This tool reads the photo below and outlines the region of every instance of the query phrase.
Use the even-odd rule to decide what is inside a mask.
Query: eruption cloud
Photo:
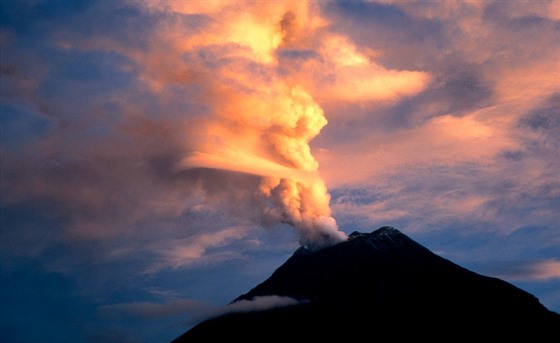
[[[214,118],[206,127],[206,140],[201,140],[193,146],[194,150],[181,161],[179,169],[208,168],[251,174],[261,177],[256,193],[263,223],[286,223],[292,225],[300,234],[300,243],[312,246],[324,246],[344,239],[345,235],[338,229],[335,221],[331,216],[329,204],[330,199],[324,181],[317,175],[318,163],[312,156],[309,141],[316,136],[327,122],[320,107],[312,100],[311,96],[300,89],[289,87],[277,79],[269,86],[273,88],[264,90],[252,89],[246,94],[236,96],[214,110],[220,115]]]
[[[386,99],[417,92],[424,87],[428,77],[424,73],[405,71],[389,71],[373,63],[345,38],[328,32],[328,22],[321,17],[318,2],[230,2],[222,1],[194,2],[178,2],[153,1],[140,3],[149,11],[177,14],[191,20],[205,18],[203,28],[182,35],[168,28],[161,35],[175,55],[182,58],[177,62],[181,66],[172,77],[166,64],[152,62],[157,58],[146,58],[138,63],[145,65],[145,80],[156,92],[164,81],[197,84],[196,102],[200,103],[200,113],[189,114],[184,126],[186,152],[176,167],[178,172],[214,170],[252,175],[258,178],[257,188],[244,190],[252,193],[250,204],[259,213],[255,216],[264,225],[288,224],[294,227],[300,235],[300,244],[312,247],[320,247],[333,244],[346,238],[331,215],[330,198],[325,183],[318,173],[318,163],[311,153],[310,142],[327,123],[323,110],[315,100],[318,97],[333,97],[339,94],[342,101],[362,101]],[[371,82],[372,77],[387,81],[405,78],[406,82],[386,83],[386,87],[380,87],[379,82]]]

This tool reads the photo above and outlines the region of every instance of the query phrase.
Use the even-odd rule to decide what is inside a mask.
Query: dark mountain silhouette
[[[433,341],[494,340],[501,342],[512,339],[517,341],[543,342],[560,338],[560,315],[544,307],[536,297],[502,280],[477,274],[437,255],[392,227],[383,227],[368,234],[355,232],[349,236],[347,241],[316,251],[301,247],[265,281],[233,301],[231,305],[262,299],[292,299],[291,305],[248,312],[234,312],[201,322],[172,342],[213,342],[221,339],[264,342],[288,339],[297,342],[325,340],[347,342],[391,340],[395,341],[429,339]]]

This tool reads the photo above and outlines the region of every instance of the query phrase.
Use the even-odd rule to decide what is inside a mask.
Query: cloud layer
[[[233,296],[218,288],[222,275],[229,275],[231,293],[247,285],[232,275],[240,271],[248,284],[261,280],[300,244],[332,244],[354,230],[369,231],[382,225],[392,225],[454,260],[542,291],[540,299],[560,309],[559,300],[552,290],[558,281],[556,248],[560,243],[560,119],[558,1],[517,2],[287,1],[272,2],[99,1],[95,2],[9,1],[0,10],[0,98],[1,134],[0,263],[3,279],[31,293],[68,299],[89,299],[93,314],[83,322],[140,311],[170,313],[169,319],[209,293],[221,294],[220,302]],[[176,296],[162,298],[145,290],[154,287],[177,292]],[[2,297],[7,323],[18,308]],[[110,327],[109,334],[92,337],[101,340],[119,336],[122,328]],[[32,275],[50,288],[46,293],[33,288]],[[60,314],[73,308],[61,306]]]
[[[55,240],[115,240],[147,234],[150,225],[159,226],[158,221],[184,223],[185,236],[198,235],[205,229],[188,223],[204,207],[257,225],[268,226],[286,223],[296,227],[302,244],[323,245],[345,238],[331,215],[329,195],[308,144],[328,122],[316,98],[331,101],[368,101],[394,99],[424,90],[430,77],[424,72],[383,68],[345,36],[328,31],[329,24],[317,3],[240,4],[244,10],[226,3],[213,3],[195,8],[180,2],[132,2],[108,6],[102,3],[82,4],[62,12],[54,23],[45,3],[25,8],[40,18],[36,24],[8,21],[2,31],[3,59],[3,111],[7,116],[3,146],[3,206],[24,211],[31,206],[40,218],[56,222],[50,229]],[[91,23],[91,17],[106,17],[110,10],[116,10],[113,21]],[[27,5],[14,3],[5,12],[16,12]],[[188,251],[189,242],[180,256],[196,256],[199,250]],[[247,233],[245,228],[230,236],[239,239]],[[48,23],[47,30],[41,30],[40,22]],[[209,231],[221,229],[208,223]],[[13,232],[13,240],[25,239]],[[38,240],[36,249],[47,242]],[[171,265],[183,263],[172,258]]]

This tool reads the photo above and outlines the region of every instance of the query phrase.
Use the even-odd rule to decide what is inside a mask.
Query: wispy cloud
[[[262,311],[280,307],[291,306],[307,302],[306,301],[300,300],[285,296],[271,295],[266,296],[257,296],[250,300],[241,300],[235,301],[225,306],[213,309],[210,311],[201,315],[197,321],[200,321],[232,313],[240,313]]]
[[[215,248],[227,245],[234,241],[243,239],[248,233],[247,228],[227,228],[216,232],[203,233],[188,237],[184,243],[179,242],[175,242],[171,244],[166,244],[160,253],[164,256],[164,267],[170,266],[176,268],[195,263],[198,264],[204,264],[212,261],[216,262],[226,258],[230,259],[236,256],[239,258],[238,254],[232,255],[232,252],[226,253],[222,253],[207,255],[209,249]]]
[[[560,279],[560,260],[554,259],[546,259],[548,260],[534,261],[505,262],[496,264],[490,264],[484,271],[501,278],[514,281],[543,281]]]
[[[143,320],[153,320],[172,317],[184,318],[190,314],[199,312],[207,309],[209,305],[200,301],[185,299],[176,299],[165,303],[149,302],[143,302],[121,303],[103,305],[97,308],[97,314],[107,319],[118,320],[122,320],[127,317],[134,317]]]

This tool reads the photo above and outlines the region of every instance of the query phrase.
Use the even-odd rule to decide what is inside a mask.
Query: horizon
[[[391,226],[436,254],[474,272],[501,279],[536,296],[547,309],[560,314],[560,62],[558,58],[560,11],[559,1],[506,2],[376,1],[204,1],[43,1],[11,0],[0,3],[0,340],[8,342],[141,342],[169,341],[187,330],[201,316],[220,308],[265,279],[302,245],[321,247],[342,241],[350,234]]]

